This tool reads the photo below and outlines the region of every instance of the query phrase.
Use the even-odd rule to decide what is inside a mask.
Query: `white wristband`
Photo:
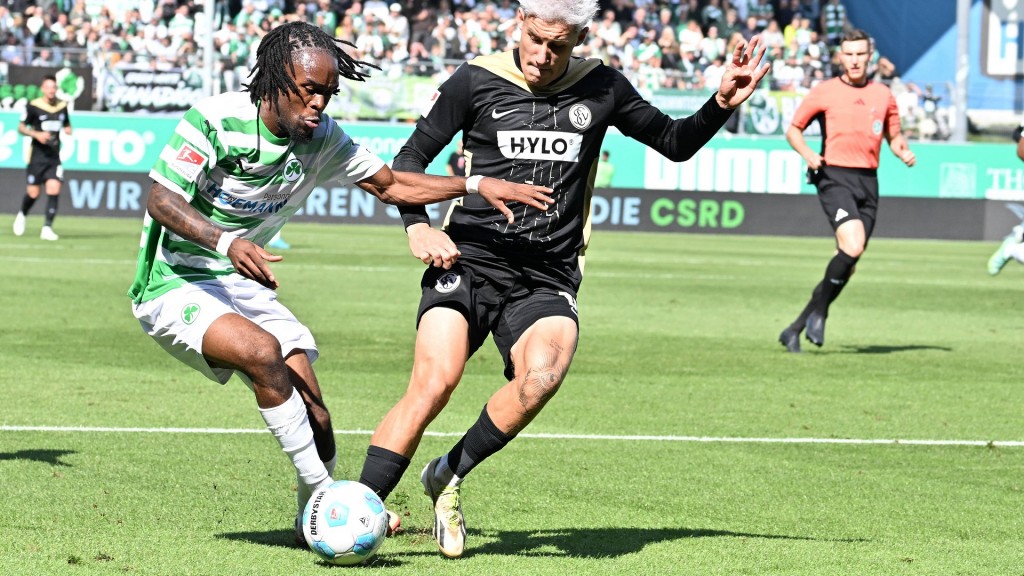
[[[239,237],[231,232],[225,231],[221,234],[216,247],[216,251],[222,255],[227,256],[228,249],[233,241]]]
[[[468,194],[474,194],[479,193],[479,185],[484,176],[480,175],[474,175],[476,176],[471,176],[466,179],[465,187]]]

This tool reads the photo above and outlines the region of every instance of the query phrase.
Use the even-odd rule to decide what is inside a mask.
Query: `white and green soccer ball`
[[[364,562],[375,554],[384,542],[389,520],[383,502],[371,489],[358,482],[339,480],[313,493],[304,510],[302,521],[302,528],[306,543],[314,553],[327,562],[338,565],[354,565]]]

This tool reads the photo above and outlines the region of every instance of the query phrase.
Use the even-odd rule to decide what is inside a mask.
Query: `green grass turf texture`
[[[238,379],[219,387],[169,357],[140,331],[124,294],[132,278],[140,227],[139,221],[64,217],[58,220],[59,243],[39,242],[37,215],[23,238],[0,232],[4,329],[0,333],[0,574],[254,575],[352,573],[439,575],[1013,575],[1024,575],[1024,448],[997,444],[1023,440],[1020,350],[1024,269],[1012,261],[999,277],[988,277],[984,265],[995,244],[876,239],[829,318],[825,347],[791,356],[776,341],[779,331],[800,311],[832,252],[830,239],[595,233],[580,299],[582,332],[574,364],[559,394],[526,433],[561,435],[996,441],[990,446],[879,445],[522,437],[475,470],[464,486],[469,549],[457,562],[440,558],[430,537],[431,513],[417,479],[427,460],[445,451],[471,423],[502,378],[498,356],[490,342],[469,362],[464,381],[430,431],[388,506],[403,514],[405,533],[388,541],[368,567],[334,569],[292,545],[294,475],[286,458],[264,428],[250,393]],[[275,267],[281,299],[313,329],[322,354],[316,366],[338,434],[339,478],[357,478],[369,433],[405,388],[409,374],[421,264],[409,256],[401,228],[290,224],[285,235],[293,247]],[[248,434],[17,430],[29,426],[244,429]]]

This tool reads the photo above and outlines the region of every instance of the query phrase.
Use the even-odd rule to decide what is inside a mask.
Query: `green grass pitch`
[[[559,394],[521,438],[473,472],[463,487],[469,537],[466,556],[454,562],[440,557],[430,537],[431,514],[417,475],[428,459],[446,450],[471,423],[502,378],[498,357],[490,343],[470,361],[462,384],[430,431],[388,506],[402,513],[406,532],[388,541],[368,567],[333,568],[291,545],[295,479],[286,458],[265,431],[250,393],[238,379],[219,387],[171,359],[139,330],[125,293],[132,279],[141,221],[63,217],[58,220],[59,243],[39,242],[37,215],[22,239],[0,229],[3,325],[0,337],[0,575],[252,575],[353,573],[437,575],[1024,575],[1024,372],[1021,368],[1024,268],[1013,262],[997,277],[988,277],[984,265],[995,244],[875,239],[830,315],[825,347],[787,355],[775,338],[804,304],[832,252],[831,239],[595,233],[580,298],[582,332],[575,361]],[[410,369],[420,264],[409,255],[401,228],[291,224],[284,234],[293,247],[275,267],[281,299],[314,330],[322,354],[316,366],[338,432],[339,478],[356,478],[373,427],[404,390]]]

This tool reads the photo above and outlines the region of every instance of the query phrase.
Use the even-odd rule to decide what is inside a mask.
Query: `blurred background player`
[[[1024,221],[1014,227],[990,258],[988,262],[988,274],[997,275],[1011,258],[1024,264]],[[1016,141],[1016,155],[1024,162],[1024,138],[1021,137],[1024,130],[1024,124],[1020,124],[1013,132],[1013,137]]]
[[[915,164],[916,158],[902,133],[896,100],[888,87],[869,80],[868,67],[872,52],[872,43],[865,31],[853,29],[843,35],[838,56],[844,69],[842,75],[819,84],[811,89],[798,108],[786,133],[787,141],[807,162],[809,179],[817,188],[818,197],[829,223],[834,229],[837,249],[826,268],[824,277],[814,289],[810,300],[795,321],[780,333],[779,341],[790,352],[800,352],[799,334],[806,329],[807,340],[819,347],[824,343],[825,323],[831,303],[836,299],[855,271],[855,265],[866,248],[875,224],[879,199],[877,172],[882,138],[886,139],[893,153],[909,167]],[[820,121],[823,137],[821,154],[812,150],[805,141],[803,132],[814,119]]]
[[[43,226],[39,238],[49,241],[56,241],[60,237],[51,229],[58,207],[58,199],[62,188],[63,172],[60,156],[61,132],[71,136],[72,131],[67,103],[57,98],[57,85],[55,76],[46,75],[40,85],[42,96],[28,103],[18,127],[18,132],[31,138],[30,154],[26,169],[27,177],[26,193],[13,224],[13,234],[21,237],[25,232],[27,215],[44,187],[47,199]]]

